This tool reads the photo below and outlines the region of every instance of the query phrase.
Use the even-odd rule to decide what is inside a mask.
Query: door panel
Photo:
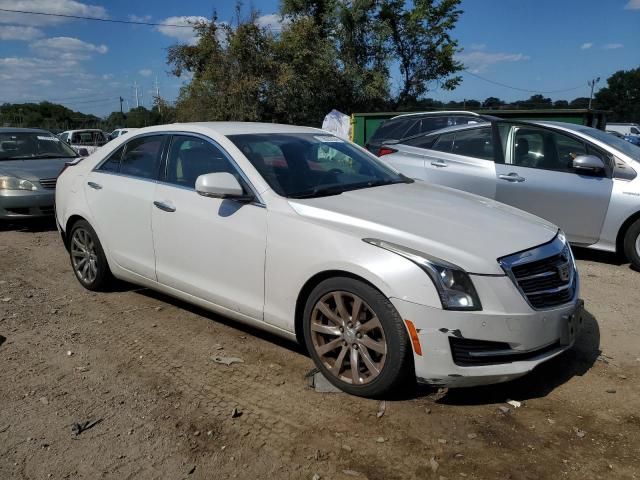
[[[505,164],[496,164],[497,184],[496,196],[497,200],[537,215],[554,223],[563,229],[572,243],[591,244],[598,241],[611,196],[612,181],[607,175],[599,176],[579,175],[572,170],[572,159],[576,156],[592,152],[587,145],[560,132],[535,127],[518,125],[501,125],[500,130],[505,148]]]
[[[153,239],[151,229],[151,209],[162,149],[167,136],[163,135],[146,135],[132,139],[115,151],[93,171],[88,175],[85,185],[85,193],[97,232],[102,242],[111,254],[111,258],[121,267],[152,280],[156,280]]]
[[[152,280],[156,280],[153,244],[151,229],[151,208],[156,184],[152,181],[139,179],[98,171],[93,171],[87,176],[84,188],[94,226],[102,243],[111,255],[112,260],[122,267]]]
[[[197,176],[208,173],[225,172],[234,174],[242,181],[236,168],[217,146],[207,140],[186,135],[177,135],[172,138],[163,179],[165,183],[158,184],[153,199],[152,220],[158,282],[216,304],[262,320],[264,301],[264,275],[267,210],[263,206],[239,203],[232,200],[200,196],[194,189]]]

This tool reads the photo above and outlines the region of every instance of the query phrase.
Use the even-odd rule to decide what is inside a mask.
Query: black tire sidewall
[[[104,290],[111,276],[110,270],[101,244],[95,231],[87,221],[83,220],[79,220],[71,227],[69,234],[69,256],[74,274],[82,286],[89,290],[96,291]],[[86,230],[91,236],[95,246],[97,259],[97,272],[96,277],[93,282],[84,282],[76,270],[73,265],[73,259],[71,253],[71,244],[74,232],[80,228]]]
[[[632,265],[636,270],[640,270],[640,256],[636,250],[635,243],[637,239],[640,234],[640,219],[638,219],[630,226],[625,235],[624,240],[624,251],[625,255]]]
[[[413,368],[413,355],[409,339],[401,318],[394,306],[381,292],[364,282],[348,277],[335,277],[323,281],[314,288],[307,300],[304,311],[303,322],[303,335],[308,352],[316,365],[327,379],[335,386],[348,393],[359,396],[372,397],[380,397],[389,393],[408,380],[412,375],[415,379],[415,372]],[[361,385],[355,385],[347,383],[332,375],[323,364],[315,350],[311,338],[310,321],[312,312],[315,305],[323,296],[332,291],[345,291],[359,296],[366,302],[379,318],[383,328],[387,344],[387,357],[381,374],[369,384]]]

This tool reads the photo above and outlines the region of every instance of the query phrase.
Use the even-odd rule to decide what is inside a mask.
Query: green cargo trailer
[[[591,126],[604,130],[606,123],[606,111],[583,109],[540,109],[538,110],[469,110],[476,113],[490,115],[506,119],[529,120],[543,120],[564,122]],[[352,128],[351,132],[352,140],[363,147],[381,123],[388,119],[402,114],[415,112],[379,112],[375,113],[352,113],[351,118]]]

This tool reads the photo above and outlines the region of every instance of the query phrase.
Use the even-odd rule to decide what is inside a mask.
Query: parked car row
[[[640,148],[603,131],[580,125],[552,122],[495,121],[475,125],[457,126],[383,145],[381,152],[386,160],[406,175],[490,198],[545,218],[562,228],[571,243],[593,249],[623,253],[634,266],[640,269],[640,180],[637,173],[640,168]]]
[[[387,394],[411,378],[433,385],[457,387],[493,383],[516,378],[571,347],[583,321],[580,282],[566,235],[550,222],[493,200],[411,178],[360,147],[318,129],[270,124],[232,123],[197,123],[150,127],[116,139],[85,159],[74,159],[59,177],[56,192],[56,219],[75,274],[82,286],[95,291],[105,288],[112,276],[162,292],[305,344],[319,369],[334,384],[353,395],[376,396]]]

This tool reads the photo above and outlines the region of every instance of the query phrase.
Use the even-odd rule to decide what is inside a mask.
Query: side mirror
[[[249,201],[253,199],[253,195],[246,195],[242,187],[236,178],[232,174],[225,172],[211,173],[198,176],[196,180],[195,188],[197,193],[203,196],[226,199],[234,199],[240,201]]]
[[[593,155],[580,155],[573,159],[573,168],[579,173],[591,173],[591,174],[600,172],[605,169],[605,165],[601,159]]]
[[[88,149],[84,148],[79,148],[77,152],[79,156],[84,157],[89,156],[89,154]]]

